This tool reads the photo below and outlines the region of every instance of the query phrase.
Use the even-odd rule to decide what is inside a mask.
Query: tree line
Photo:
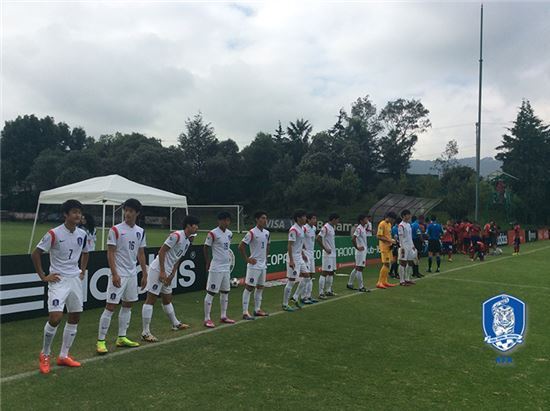
[[[378,199],[390,192],[429,197],[443,197],[442,207],[452,216],[459,218],[467,216],[473,210],[475,175],[471,168],[458,166],[456,162],[457,149],[450,140],[445,152],[436,162],[441,178],[410,176],[406,174],[413,151],[420,135],[431,127],[428,110],[420,100],[395,99],[379,110],[367,95],[353,102],[349,111],[340,109],[331,128],[314,133],[310,120],[299,118],[285,126],[279,122],[272,132],[259,131],[250,144],[240,149],[234,140],[218,138],[213,126],[199,113],[188,119],[176,145],[164,146],[159,139],[138,133],[118,133],[92,138],[80,127],[72,127],[49,116],[24,115],[6,122],[1,134],[2,210],[33,211],[40,191],[102,175],[118,174],[137,182],[188,196],[191,204],[243,204],[246,211],[262,207],[284,216],[298,205],[305,205],[314,210],[323,211],[335,207],[345,207],[361,202],[368,208]],[[550,214],[550,181],[547,164],[550,157],[550,141],[548,127],[534,113],[528,101],[523,101],[514,125],[504,136],[497,159],[503,161],[503,170],[518,177],[518,183],[513,186],[519,208],[536,204],[537,208],[523,214],[521,218],[540,219],[540,213]],[[488,199],[490,187],[484,182],[482,193]]]

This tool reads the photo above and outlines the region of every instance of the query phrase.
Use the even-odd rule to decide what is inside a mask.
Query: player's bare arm
[[[256,259],[252,258],[247,255],[246,249],[246,245],[245,243],[241,241],[238,247],[241,255],[246,263],[249,263],[253,265],[257,263]]]
[[[36,271],[40,278],[44,282],[59,282],[60,278],[59,274],[55,273],[51,273],[48,275],[45,274],[42,267],[41,257],[43,252],[40,248],[36,248],[31,255],[31,258],[34,265]]]
[[[322,250],[323,248],[327,254],[331,254],[331,252],[330,248],[326,247],[324,243],[323,238],[319,235],[317,235],[316,239],[317,243],[321,246]]]
[[[82,281],[86,272],[89,259],[89,253],[87,252],[82,252],[80,262],[80,267],[81,271],[80,274],[80,278]]]
[[[159,277],[160,281],[167,285],[169,285],[168,276],[166,275],[165,268],[165,258],[166,254],[170,249],[169,245],[164,244],[163,245],[159,251],[159,260],[160,270]]]
[[[287,251],[288,253],[289,262],[289,266],[294,269],[295,268],[295,264],[293,259],[292,250],[294,243],[294,241],[288,241]]]
[[[203,250],[205,261],[206,267],[206,271],[209,271],[211,260],[210,249],[211,247],[205,244],[203,248]]]
[[[147,267],[145,254],[144,247],[140,247],[138,251],[138,256],[137,256],[142,272],[141,284],[140,285],[142,290],[146,287],[147,283],[148,277]]]
[[[112,276],[111,278],[114,286],[118,288],[120,288],[121,284],[121,279],[119,275],[118,274],[116,266],[116,246],[112,245],[108,245],[107,255],[108,259],[109,268],[110,268]]]

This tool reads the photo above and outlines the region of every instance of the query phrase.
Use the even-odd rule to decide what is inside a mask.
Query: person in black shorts
[[[443,230],[441,226],[437,221],[435,216],[431,216],[431,221],[426,230],[428,237],[428,272],[431,272],[431,269],[434,255],[436,256],[436,260],[437,266],[436,272],[440,272],[440,268],[441,260],[440,256],[441,250],[441,237],[443,233]]]

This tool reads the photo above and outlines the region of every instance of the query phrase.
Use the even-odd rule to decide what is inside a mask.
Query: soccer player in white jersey
[[[296,210],[293,216],[295,223],[289,230],[288,236],[287,257],[287,283],[284,289],[282,309],[291,312],[295,309],[289,305],[289,300],[292,293],[292,289],[299,276],[309,272],[305,262],[306,258],[304,251],[304,245],[305,235],[304,226],[306,222],[306,210]],[[300,280],[298,294],[301,295],[305,283]],[[298,299],[293,302],[297,308],[301,308],[302,304]]]
[[[304,287],[303,289],[301,302],[305,304],[312,304],[319,301],[313,298],[312,297],[312,283],[315,272],[315,262],[314,249],[317,226],[317,216],[313,213],[308,213],[306,216],[306,223],[304,226],[305,233],[304,248],[304,252],[306,259],[305,261],[308,273],[303,274]],[[292,299],[296,301],[301,297],[298,294],[299,286]]]
[[[360,292],[365,292],[369,291],[365,288],[363,278],[363,270],[366,265],[367,247],[367,236],[366,227],[368,222],[366,214],[360,214],[358,217],[358,224],[356,227],[352,237],[352,241],[355,249],[355,266],[350,275],[347,286],[348,289],[355,290],[354,286],[353,286],[355,278],[357,278]]]
[[[333,286],[334,276],[337,266],[335,239],[335,228],[340,220],[339,214],[333,213],[329,215],[328,222],[324,224],[317,237],[317,239],[322,249],[322,272],[319,281],[319,299],[325,299],[329,296],[335,296],[332,286]]]
[[[400,248],[398,253],[399,267],[398,269],[401,286],[408,286],[416,284],[411,279],[411,275],[415,261],[417,257],[417,252],[412,239],[412,231],[410,222],[411,218],[411,212],[406,209],[401,212],[402,221],[398,224],[398,232]]]
[[[227,324],[232,324],[236,322],[227,316],[228,299],[230,288],[230,278],[231,264],[232,260],[230,247],[232,238],[232,233],[228,228],[232,219],[228,212],[222,212],[217,215],[218,223],[218,227],[210,231],[206,238],[204,246],[204,252],[208,277],[206,291],[207,291],[204,302],[204,326],[208,328],[214,328],[215,325],[210,316],[214,296],[219,293],[220,295],[221,316],[220,321]],[[210,255],[210,249],[212,253],[212,259]]]
[[[122,303],[118,318],[118,337],[115,342],[117,347],[136,347],[140,344],[127,338],[126,334],[131,318],[131,309],[134,302],[138,301],[138,286],[136,261],[140,263],[142,274],[141,289],[144,289],[147,283],[147,268],[145,255],[146,239],[144,229],[136,224],[139,215],[142,207],[141,203],[136,199],[130,198],[123,203],[124,221],[112,227],[109,231],[107,244],[108,248],[107,255],[111,274],[108,280],[106,306],[100,318],[96,348],[97,354],[107,354],[108,350],[105,340],[111,321],[116,306]]]
[[[247,233],[239,245],[239,250],[244,260],[247,264],[246,276],[242,299],[243,313],[243,319],[248,320],[253,320],[257,317],[265,317],[269,314],[261,310],[262,295],[264,286],[266,280],[267,260],[269,253],[270,234],[266,228],[267,222],[267,213],[264,211],[257,211],[254,216],[257,225]],[[250,315],[248,310],[251,293],[254,289],[254,317]],[[246,251],[247,245],[250,249],[250,256],[248,256]]]
[[[176,283],[176,274],[179,268],[179,262],[188,250],[195,236],[199,226],[199,218],[189,215],[183,219],[183,230],[180,230],[172,232],[161,247],[157,256],[151,264],[149,268],[147,283],[145,288],[147,292],[147,296],[142,308],[142,340],[149,342],[157,342],[158,338],[151,334],[150,325],[153,313],[153,307],[159,295],[161,295],[163,310],[167,316],[171,324],[173,331],[189,329],[189,325],[182,323],[177,319],[172,302],[172,290]]]
[[[79,367],[81,364],[68,354],[77,332],[77,327],[83,307],[83,291],[82,282],[88,261],[88,254],[86,233],[81,229],[77,227],[81,219],[82,211],[82,205],[79,201],[70,199],[63,203],[62,208],[65,220],[63,224],[47,232],[38,244],[31,256],[36,271],[42,281],[48,283],[48,303],[49,317],[44,328],[42,351],[39,356],[39,368],[41,373],[46,374],[50,372],[50,362],[51,348],[58,326],[62,319],[64,307],[67,307],[68,318],[63,333],[63,339],[60,354],[57,360],[57,365],[73,367]],[[45,274],[42,266],[41,257],[44,252],[50,253],[50,261],[49,274]]]

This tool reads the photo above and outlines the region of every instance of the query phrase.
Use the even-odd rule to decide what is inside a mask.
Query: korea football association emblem
[[[483,329],[485,336],[484,341],[498,350],[502,352],[507,352],[519,344],[523,343],[526,323],[526,310],[524,302],[517,298],[506,294],[502,294],[493,297],[485,301],[482,305],[482,313]]]

